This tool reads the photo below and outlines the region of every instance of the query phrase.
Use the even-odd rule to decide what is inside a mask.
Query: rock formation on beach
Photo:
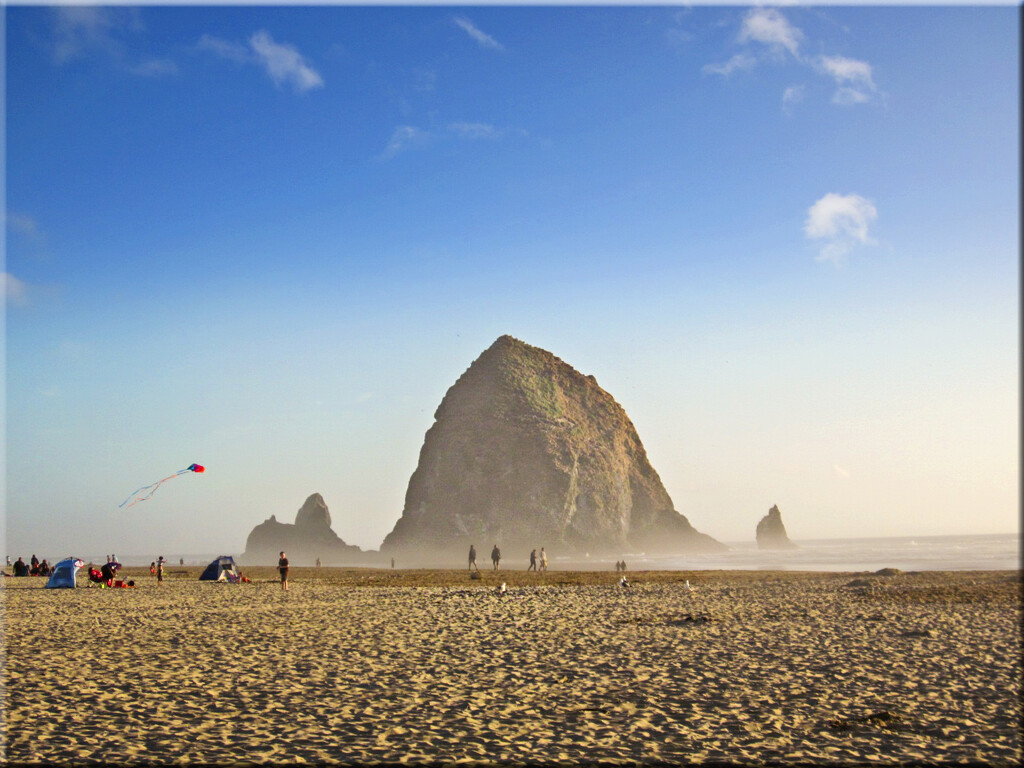
[[[782,521],[780,511],[775,504],[769,511],[767,515],[760,520],[756,529],[756,538],[759,549],[794,549],[798,547],[789,539]]]
[[[327,506],[319,492],[308,497],[297,513],[295,524],[279,523],[274,515],[254,528],[248,536],[245,551],[240,560],[246,564],[276,564],[281,550],[286,552],[292,565],[314,565],[318,557],[324,565],[365,564],[370,553],[363,552],[358,546],[346,544],[331,528],[331,517]]]
[[[507,556],[522,556],[541,545],[558,554],[682,553],[725,549],[722,544],[696,530],[675,508],[624,409],[590,376],[583,375],[551,353],[505,335],[484,351],[449,389],[436,412],[408,487],[402,516],[382,544],[381,553],[424,562],[442,556],[464,558],[471,543],[476,545],[481,563],[496,542]]]

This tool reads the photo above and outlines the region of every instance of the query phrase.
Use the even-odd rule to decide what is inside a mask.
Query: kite
[[[167,481],[189,472],[202,473],[206,469],[201,465],[193,463],[188,467],[155,483],[140,488],[135,491],[123,502],[119,506],[119,508],[125,508],[133,506],[137,502],[146,500],[152,497],[153,495],[163,483]],[[142,491],[149,491],[144,495],[140,495]]]

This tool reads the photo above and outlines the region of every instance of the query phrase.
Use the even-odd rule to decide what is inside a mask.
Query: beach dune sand
[[[11,762],[204,763],[520,761],[705,761],[813,763],[956,761],[1011,765],[1020,757],[1020,572],[947,572],[876,574],[745,572],[631,572],[629,588],[619,586],[613,573],[501,573],[475,582],[459,571],[383,571],[297,568],[287,594],[274,581],[273,569],[253,569],[253,584],[199,584],[196,569],[173,571],[159,588],[145,570],[127,574],[139,583],[135,589],[44,590],[40,579],[3,579],[6,637],[4,758]]]

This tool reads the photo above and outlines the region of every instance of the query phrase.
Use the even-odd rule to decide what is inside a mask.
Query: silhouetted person
[[[29,566],[24,562],[22,557],[18,557],[17,561],[13,564],[14,576],[19,577],[27,577],[29,574]]]
[[[284,551],[281,551],[278,566],[283,591],[289,591],[288,583],[289,561]]]
[[[537,567],[537,553],[536,549],[532,549],[530,555],[530,564],[527,571],[531,570],[536,571]]]
[[[497,570],[499,566],[501,556],[501,552],[497,545],[495,544],[492,550],[491,557],[493,565],[494,570]]]
[[[476,560],[477,554],[475,549],[475,545],[471,545],[469,550],[468,559],[468,567],[470,572],[474,569],[479,570]]]

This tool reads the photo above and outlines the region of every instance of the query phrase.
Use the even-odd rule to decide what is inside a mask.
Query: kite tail
[[[135,491],[119,505],[119,508],[127,508],[133,506],[136,502],[147,500],[152,497],[163,483],[192,470],[187,468],[163,479],[157,482],[140,488]],[[141,496],[137,496],[144,490],[151,489],[148,494]]]

